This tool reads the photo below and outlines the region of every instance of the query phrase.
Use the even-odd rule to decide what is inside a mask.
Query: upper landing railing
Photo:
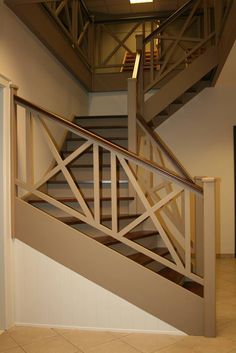
[[[96,17],[90,15],[84,5],[83,1],[77,0],[43,1],[43,5],[60,27],[80,57],[93,73],[108,73],[122,72],[125,68],[129,70],[131,66],[125,62],[127,54],[133,56],[136,52],[135,35],[142,35],[144,40],[143,45],[144,60],[145,76],[148,76],[145,91],[155,86],[173,70],[178,70],[185,67],[205,51],[207,47],[217,42],[231,4],[233,0],[218,0],[214,1],[202,0],[190,0],[167,18],[160,18],[155,15],[141,18],[133,17],[116,20],[96,21]]]

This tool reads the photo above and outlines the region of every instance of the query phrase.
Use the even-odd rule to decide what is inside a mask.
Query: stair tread
[[[84,223],[84,222],[74,217],[70,216],[66,216],[64,217],[57,217],[58,220],[69,225],[78,224]],[[140,216],[142,214],[121,214],[123,215],[118,215],[118,219],[120,220],[136,218]],[[101,217],[101,222],[106,221],[111,221],[112,217],[111,215],[105,215]]]
[[[154,260],[148,256],[140,252],[138,252],[128,256],[126,256],[130,259],[142,265],[147,265],[156,260]],[[157,247],[152,249],[148,249],[155,253],[161,256],[167,255],[169,253],[167,248],[157,248]]]
[[[96,115],[92,115],[90,116],[75,116],[75,119],[96,119],[94,120],[99,119],[105,119],[103,118],[108,119],[115,118],[119,119],[122,118],[120,119],[126,118],[127,120],[127,115],[98,115],[94,116]]]
[[[136,240],[148,237],[159,233],[156,231],[137,231],[135,232],[131,232],[125,235],[125,239],[126,238],[130,240]],[[102,237],[97,237],[94,239],[101,243],[108,246],[111,245],[119,243],[119,240],[109,236],[100,236]]]
[[[63,198],[57,198],[53,197],[58,201],[67,203],[72,202],[78,202],[76,198],[72,197]],[[31,203],[47,203],[47,201],[37,198],[33,198],[35,199],[29,199],[28,202]],[[120,201],[130,201],[134,200],[134,197],[125,196],[123,197],[117,197],[117,200]],[[104,197],[100,198],[100,201],[111,201],[111,198],[109,197]],[[85,201],[88,202],[94,202],[94,198],[85,198]]]
[[[46,182],[49,184],[67,184],[69,183],[65,180],[50,180]],[[92,180],[76,180],[75,182],[78,184],[92,184],[95,182]],[[120,184],[127,184],[128,182],[128,180],[117,180],[117,183]],[[110,184],[111,182],[111,180],[100,180],[100,183],[105,184]]]
[[[190,281],[183,283],[183,287],[200,296],[203,297],[203,286],[195,282]]]
[[[68,166],[69,169],[76,168],[92,168],[95,166],[92,164],[72,164]],[[105,168],[109,168],[112,166],[109,164],[102,164],[100,167],[100,169]],[[119,164],[117,167],[119,168]]]
[[[181,274],[177,272],[170,268],[166,267],[161,270],[157,272],[159,274],[169,280],[178,284],[183,280],[184,276]]]
[[[72,153],[76,150],[61,150],[61,154]],[[109,150],[101,149],[100,148],[99,153],[110,153],[110,152]],[[93,150],[86,150],[83,154],[93,153]]]
[[[92,125],[94,126],[89,126],[89,129],[125,129],[123,128],[127,129],[127,125],[103,125],[105,126],[99,125]]]
[[[126,141],[129,139],[126,137],[108,137],[110,138],[105,138],[110,141],[115,140],[122,141]],[[67,138],[66,141],[84,141],[85,139],[81,137],[77,137],[73,138],[73,137],[71,138]],[[87,127],[85,128],[89,130],[90,127]]]

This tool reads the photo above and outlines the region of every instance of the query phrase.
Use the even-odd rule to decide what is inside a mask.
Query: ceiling
[[[187,0],[153,0],[153,3],[139,4],[130,4],[129,0],[83,0],[88,9],[92,13],[102,13],[118,15],[119,14],[129,14],[142,13],[161,12],[165,12],[174,11],[187,2]]]

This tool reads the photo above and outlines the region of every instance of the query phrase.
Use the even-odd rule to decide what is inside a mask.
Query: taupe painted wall
[[[216,87],[206,89],[159,127],[158,132],[175,152],[183,163],[193,175],[206,175],[219,177],[221,180],[221,190],[220,195],[221,201],[220,214],[221,212],[220,227],[220,233],[217,240],[217,253],[232,254],[234,250],[234,183],[233,138],[233,127],[236,123],[236,44],[234,44],[226,63],[217,82]]]

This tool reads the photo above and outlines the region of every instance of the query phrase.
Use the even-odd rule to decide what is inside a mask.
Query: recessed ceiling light
[[[143,3],[150,3],[154,1],[152,0],[130,0],[131,5],[132,4]]]

